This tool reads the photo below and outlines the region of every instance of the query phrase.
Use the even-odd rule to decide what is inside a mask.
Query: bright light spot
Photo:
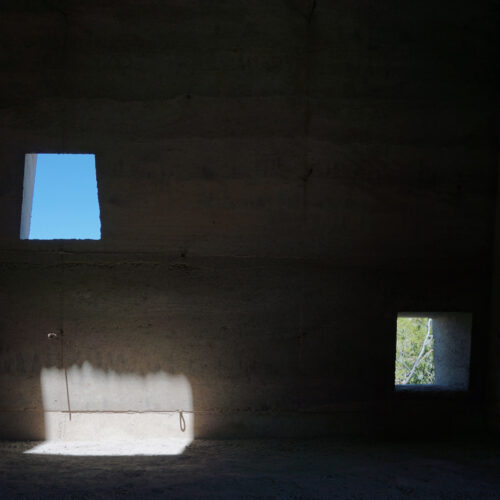
[[[72,442],[62,441],[51,441],[42,443],[24,453],[31,454],[63,455],[78,456],[122,456],[145,455],[149,456],[168,455],[180,455],[192,441],[191,439],[171,438],[169,439],[125,440],[107,441],[76,441]]]
[[[65,370],[53,367],[41,369],[42,398],[44,409],[46,442],[36,446],[29,453],[83,455],[164,455],[181,453],[194,437],[194,422],[192,392],[191,385],[185,376],[160,371],[143,375],[101,370],[86,362],[82,366],[74,365]]]

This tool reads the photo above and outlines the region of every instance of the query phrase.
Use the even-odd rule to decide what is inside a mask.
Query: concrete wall
[[[436,385],[455,390],[467,390],[469,386],[470,362],[470,350],[472,319],[471,315],[467,313],[443,313],[432,316],[434,343],[435,381]]]
[[[4,38],[0,87],[0,359],[1,427],[3,437],[42,437],[55,413],[67,418],[67,392],[73,401],[72,412],[148,412],[178,410],[175,388],[163,398],[143,396],[158,387],[147,376],[186,377],[192,394],[192,429],[194,436],[298,435],[383,431],[398,422],[421,418],[422,408],[433,408],[430,428],[450,430],[449,415],[459,429],[479,427],[492,398],[486,392],[491,259],[496,170],[494,122],[494,19],[487,2],[372,2],[276,1],[186,2],[170,1],[3,2],[0,28]],[[96,154],[102,241],[21,241],[19,237],[25,152],[88,152]],[[469,311],[474,314],[470,392],[459,398],[430,400],[393,393],[396,320],[398,311]],[[47,341],[48,331],[64,329],[63,359],[59,343]],[[122,379],[132,385],[126,398],[117,400],[111,387],[123,392]],[[56,370],[48,391],[41,381],[43,370]],[[76,376],[88,368],[90,389]]]
[[[498,313],[500,301],[500,198],[497,196],[495,215],[495,231],[492,272],[491,325],[489,343],[489,350],[487,359],[489,368],[487,381],[489,398],[490,404],[488,410],[488,417],[489,426],[493,429],[500,435],[500,361],[500,319]],[[500,122],[497,115],[496,128],[497,138],[496,143],[497,161],[500,170],[500,150],[498,146],[500,142]],[[497,193],[500,188],[500,174],[497,178]]]

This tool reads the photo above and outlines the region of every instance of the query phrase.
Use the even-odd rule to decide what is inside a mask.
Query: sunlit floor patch
[[[23,452],[29,454],[64,455],[73,456],[122,456],[145,455],[149,456],[168,455],[180,455],[191,442],[191,439],[171,438],[168,439],[126,440],[102,441],[48,441],[37,445],[31,449]]]

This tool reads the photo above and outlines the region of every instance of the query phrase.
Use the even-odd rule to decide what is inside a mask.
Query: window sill
[[[424,398],[449,399],[463,399],[469,394],[469,390],[464,388],[456,387],[443,386],[435,384],[425,384],[419,385],[408,384],[404,385],[394,385],[394,392],[399,396],[407,398]]]

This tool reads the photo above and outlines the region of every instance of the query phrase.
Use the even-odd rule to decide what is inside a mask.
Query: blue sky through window
[[[29,239],[100,239],[100,217],[97,193],[97,186],[95,166],[95,156],[91,154],[38,154],[37,159]]]

